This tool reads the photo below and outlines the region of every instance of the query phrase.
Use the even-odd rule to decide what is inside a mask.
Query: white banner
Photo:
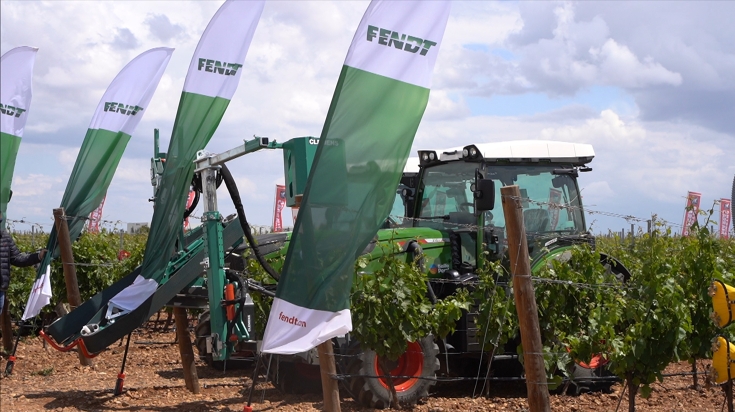
[[[43,307],[49,304],[52,296],[51,283],[50,265],[47,265],[45,273],[36,279],[21,319],[26,320],[34,317],[38,315]]]
[[[220,8],[213,17],[204,32],[192,58],[184,86],[183,91],[213,97],[221,97],[230,101],[237,88],[248,49],[264,7],[264,1],[236,1],[228,0]],[[233,47],[234,42],[238,47]]]
[[[263,341],[263,353],[293,354],[307,351],[336,336],[344,335],[352,330],[351,314],[349,310],[334,312],[320,310],[306,309],[276,297],[274,298]],[[300,333],[292,334],[292,329],[297,329]]]
[[[345,65],[422,87],[430,89],[433,70],[444,33],[451,5],[449,1],[373,1],[368,8],[356,32],[345,61]],[[444,24],[427,24],[441,21]]]
[[[312,219],[297,219],[263,339],[262,352],[286,354],[301,352],[352,330],[349,305],[355,255],[364,248],[383,222],[373,216],[385,216],[390,211],[381,205],[388,206],[395,194],[381,189],[381,179],[399,180],[428,100],[432,73],[451,6],[449,1],[397,1],[375,0],[369,4],[354,36],[338,81],[310,173],[310,178],[299,213],[303,216],[315,216],[316,210],[326,205],[335,210],[346,210],[352,205],[345,222],[314,225]],[[370,166],[374,164],[379,172],[372,175],[372,181],[355,184],[356,171],[346,171],[345,165],[354,158]],[[316,253],[306,253],[309,248],[320,249],[325,254],[318,258]],[[346,196],[332,196],[343,189]],[[346,176],[353,172],[352,181]]]
[[[10,50],[0,57],[0,132],[15,136],[22,137],[27,118],[32,96],[32,77],[36,54],[38,49],[33,47],[22,46]]]
[[[142,53],[127,64],[115,78],[105,92],[90,123],[89,129],[101,129],[116,132],[121,131],[130,136],[142,118],[143,113],[147,108],[171,57],[174,48],[153,48]]]

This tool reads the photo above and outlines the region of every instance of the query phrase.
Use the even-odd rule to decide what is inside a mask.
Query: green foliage
[[[661,378],[659,373],[655,373],[650,370],[664,368],[667,361],[685,358],[691,362],[711,356],[711,339],[719,333],[732,338],[732,331],[718,329],[709,318],[712,307],[711,299],[707,294],[707,290],[713,279],[719,279],[731,285],[735,280],[735,249],[733,239],[717,239],[709,229],[714,210],[699,211],[705,218],[705,224],[693,223],[688,237],[673,236],[658,224],[651,235],[641,233],[634,239],[602,238],[597,242],[600,249],[620,258],[634,275],[635,287],[628,296],[644,296],[636,299],[652,302],[649,321],[639,321],[628,331],[624,325],[619,326],[621,333],[630,343],[620,351],[630,350],[632,355],[622,360],[630,364],[637,361],[642,364],[638,369],[643,378],[630,375],[634,381],[643,384]],[[625,307],[629,317],[640,316],[649,316],[648,307],[634,300]],[[659,360],[649,358],[649,351],[655,349]],[[653,292],[654,287],[647,278],[660,282],[655,288],[657,292]],[[644,397],[650,390],[645,385],[640,392]],[[655,274],[656,268],[663,272],[660,276]],[[678,346],[672,346],[678,340]]]
[[[455,294],[432,305],[427,295],[427,277],[411,262],[407,262],[387,252],[380,259],[380,268],[373,273],[367,273],[363,271],[368,265],[367,259],[359,259],[356,263],[357,275],[353,283],[351,311],[352,312],[353,334],[364,349],[373,349],[378,356],[392,360],[396,360],[405,352],[408,342],[416,341],[431,334],[442,338],[453,331],[456,323],[463,311],[469,309],[469,293],[465,290],[460,290]]]
[[[498,348],[502,348],[508,340],[517,335],[518,331],[518,325],[514,300],[505,270],[499,262],[484,261],[482,268],[478,273],[478,283],[471,295],[473,301],[477,306],[477,318],[476,323],[481,343],[487,352],[491,352]]]
[[[728,283],[732,282],[733,274],[728,272],[726,261],[721,257],[726,246],[725,242],[718,241],[708,229],[714,210],[710,208],[709,212],[703,212],[708,216],[705,222],[701,227],[696,221],[691,228],[689,237],[680,238],[677,246],[678,279],[685,292],[687,305],[689,310],[692,324],[692,330],[685,341],[684,354],[692,363],[697,359],[711,357],[711,341],[714,336],[722,332],[712,321],[709,315],[712,310],[711,298],[707,294],[708,288],[714,279],[718,279]]]
[[[632,277],[626,285],[627,290],[621,318],[615,326],[618,334],[622,339],[621,345],[615,345],[609,355],[611,362],[610,370],[627,381],[633,392],[642,384],[641,395],[645,397],[650,391],[649,385],[657,380],[663,380],[662,372],[669,363],[680,360],[680,351],[688,333],[692,332],[691,317],[685,291],[677,277],[679,255],[672,250],[674,241],[669,230],[657,226],[651,235],[646,234],[638,238],[630,256],[633,260],[624,263],[632,269]]]
[[[562,249],[550,255],[548,259],[539,265],[536,274],[540,279],[534,283],[544,346],[546,370],[550,376],[559,373],[567,375],[574,359],[587,362],[596,354],[608,353],[621,345],[621,339],[615,327],[619,322],[626,303],[624,286],[614,274],[600,263],[600,254],[592,249],[588,244],[582,244],[566,250]]]
[[[77,241],[72,245],[78,285],[82,303],[134,270],[142,261],[147,238],[145,234],[122,234],[122,249],[130,253],[130,257],[122,260],[118,260],[121,243],[120,233],[103,230],[99,233],[83,233]],[[11,317],[19,319],[22,314],[36,276],[35,267],[17,268],[13,267],[10,285],[8,291],[8,300]],[[57,302],[66,302],[66,287],[62,264],[59,258],[52,262],[52,290],[53,296],[51,305],[44,308],[44,312],[51,312]],[[48,234],[12,234],[16,244],[21,251],[30,252],[43,248],[48,243]]]
[[[257,292],[250,292],[255,306],[255,330],[259,337],[263,336],[270,311],[273,302],[273,298]],[[247,259],[247,266],[246,270],[249,278],[261,283],[262,285],[274,284],[275,280],[270,276],[255,258]],[[280,269],[286,257],[280,256],[268,262]]]

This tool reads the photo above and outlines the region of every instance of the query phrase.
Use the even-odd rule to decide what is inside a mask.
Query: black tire
[[[239,358],[233,359],[229,359],[225,361],[217,361],[213,360],[212,354],[207,352],[206,337],[211,335],[210,311],[205,311],[199,316],[197,325],[195,328],[195,342],[200,358],[204,360],[207,365],[219,371],[246,369],[253,365],[253,359],[245,359]]]
[[[204,360],[210,367],[220,371],[224,371],[226,366],[224,361],[214,361],[211,353],[207,352],[206,337],[211,336],[210,311],[205,311],[199,315],[197,326],[195,328],[195,342],[200,358]]]
[[[301,362],[289,362],[283,359],[278,360],[274,358],[269,373],[269,381],[281,392],[285,394],[313,394],[322,393],[321,376],[320,365],[313,365]]]
[[[436,383],[436,373],[440,366],[438,345],[434,342],[433,337],[429,336],[416,342],[410,343],[407,350],[397,362],[391,364],[396,367],[391,370],[391,375],[396,376],[393,380],[399,401],[402,406],[415,404],[419,401],[428,397],[430,388]],[[347,368],[349,390],[355,400],[367,407],[381,409],[390,407],[391,394],[386,379],[377,377],[380,373],[377,366],[378,358],[373,350],[361,351],[357,342],[353,341],[348,351],[351,356]],[[399,376],[415,376],[412,378],[403,378]]]
[[[609,371],[605,365],[594,368],[587,367],[576,362],[572,371],[572,380],[567,390],[567,394],[572,395],[578,395],[590,392],[595,392],[612,393],[611,387],[620,380]]]

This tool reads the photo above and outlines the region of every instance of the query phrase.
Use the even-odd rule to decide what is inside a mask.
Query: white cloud
[[[48,231],[53,224],[52,209],[58,207],[58,200],[63,194],[64,185],[66,180],[59,176],[36,173],[25,175],[14,174],[12,185],[13,195],[8,210],[8,218],[11,223],[18,220],[23,220],[31,222],[21,229],[27,228],[32,224],[41,224],[43,231]]]
[[[732,155],[735,151],[735,143],[718,134],[696,126],[675,127],[658,123],[643,123],[635,119],[625,122],[613,111],[605,110],[596,118],[576,126],[552,127],[544,129],[542,134],[544,138],[592,143],[597,155],[593,163],[596,175],[602,175],[614,192],[647,204],[660,203],[677,204],[682,196],[689,190],[699,191],[712,195],[722,192],[735,169],[731,163]],[[707,140],[693,138],[694,134],[707,135]]]
[[[681,198],[687,189],[722,197],[729,191],[735,169],[735,124],[731,120],[735,105],[735,26],[728,21],[735,11],[735,3],[659,2],[582,2],[576,3],[455,1],[437,64],[429,103],[413,148],[454,146],[476,142],[546,138],[593,143],[597,153],[592,172],[579,177],[587,200],[608,211],[636,214],[662,212],[678,219]],[[40,219],[49,221],[50,209],[57,206],[96,105],[115,74],[136,55],[153,47],[168,46],[177,48],[143,120],[135,132],[108,193],[105,217],[130,221],[148,221],[151,214],[148,158],[152,152],[151,128],[161,129],[161,151],[166,151],[188,64],[200,35],[222,1],[74,2],[0,2],[0,53],[22,44],[40,46],[34,78],[34,97],[15,175],[29,184],[33,173],[53,178],[43,195],[16,196],[9,206],[15,215],[38,208]],[[240,85],[208,149],[214,153],[230,149],[257,134],[283,142],[293,137],[320,133],[349,44],[368,2],[286,2],[267,2],[245,64]],[[273,185],[283,179],[281,152],[256,153],[231,163],[251,222],[264,224],[271,220]],[[479,116],[471,111],[479,98],[528,93],[569,96],[572,102],[561,107],[530,111],[514,116]],[[575,99],[579,91],[603,85],[624,88],[636,110],[620,110],[615,101],[605,108]],[[111,44],[124,29],[137,42],[132,49],[114,50]],[[226,191],[222,191],[223,207],[228,208]]]
[[[64,149],[58,152],[58,160],[64,169],[70,171],[72,170],[76,161],[80,148],[72,148],[68,149]]]
[[[137,158],[122,158],[115,173],[112,184],[146,184],[150,185],[150,176],[149,172],[150,168],[150,160]]]
[[[452,99],[446,91],[440,90],[431,92],[425,115],[428,118],[440,120],[449,119],[459,119],[464,118],[470,115],[470,111],[463,99],[459,98]]]
[[[735,2],[664,2],[577,2],[571,3],[549,2],[520,2],[518,6],[524,25],[521,31],[510,36],[508,44],[511,50],[523,56],[518,65],[505,68],[508,73],[522,73],[535,90],[550,94],[572,95],[580,89],[593,84],[611,85],[626,88],[632,93],[640,110],[641,119],[648,121],[683,121],[704,126],[731,135],[735,132],[735,122],[728,121],[735,108],[735,56],[735,27],[728,18],[735,13]],[[513,90],[512,84],[498,90]]]
[[[615,191],[612,189],[607,181],[596,181],[588,184],[580,188],[582,192],[582,196],[588,198],[592,198],[600,200],[607,200],[613,198],[615,195]]]
[[[575,6],[571,3],[565,3],[555,8],[556,24],[552,38],[544,38],[520,48],[525,60],[521,64],[522,71],[537,89],[560,93],[571,94],[582,88],[597,84],[633,88],[662,84],[679,85],[682,81],[681,75],[668,70],[650,56],[646,56],[642,62],[629,48],[610,37],[610,29],[601,16],[596,16],[588,21],[577,21],[574,12]]]
[[[531,139],[544,139],[592,144],[597,157],[590,163],[593,172],[581,174],[579,179],[585,202],[590,212],[603,212],[607,214],[630,215],[647,220],[652,212],[667,220],[677,223],[683,206],[682,198],[689,190],[704,193],[706,202],[728,196],[735,169],[732,159],[735,152],[735,141],[727,136],[702,127],[689,124],[674,124],[662,122],[643,122],[638,117],[624,118],[613,110],[604,110],[592,119],[560,122],[555,119],[528,121],[523,117],[473,116],[467,119],[425,120],[420,128],[412,152],[424,148],[439,148],[486,142]],[[596,230],[603,230],[610,225],[618,230],[630,224],[623,219],[594,216],[598,220]]]
[[[604,83],[629,88],[639,88],[651,85],[666,84],[677,86],[682,83],[682,76],[678,73],[673,73],[654,61],[652,57],[646,57],[642,63],[626,46],[620,45],[613,39],[608,39],[601,48],[591,48],[589,52],[599,64],[599,76]]]
[[[54,185],[62,182],[62,178],[57,176],[51,176],[40,174],[31,174],[26,176],[14,176],[13,183],[13,197],[14,201],[18,197],[34,197],[47,195]]]

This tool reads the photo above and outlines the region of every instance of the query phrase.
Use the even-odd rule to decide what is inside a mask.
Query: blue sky
[[[593,230],[598,233],[646,224],[617,217],[632,216],[644,220],[655,214],[674,225],[681,225],[687,191],[702,192],[702,207],[711,208],[717,199],[729,197],[735,169],[735,26],[731,24],[735,2],[513,2],[455,1],[437,62],[429,105],[414,142],[414,150],[503,140],[546,139],[593,144],[596,152],[592,173],[581,174],[580,181]],[[161,129],[162,151],[166,148],[188,64],[200,35],[222,1],[41,2],[4,0],[0,4],[0,54],[20,45],[39,47],[34,75],[34,95],[13,179],[14,196],[7,213],[17,229],[29,231],[31,221],[49,230],[53,208],[58,206],[78,150],[99,99],[115,75],[131,58],[152,47],[166,46],[176,49],[147,113],[133,135],[109,191],[103,217],[108,228],[151,220],[149,164],[153,148],[153,128]],[[282,142],[297,136],[319,135],[351,38],[368,3],[364,1],[267,2],[243,70],[240,86],[207,151],[222,152],[255,135],[268,136]],[[248,218],[254,224],[269,225],[272,217],[274,185],[283,181],[281,152],[251,154],[228,165],[239,184]],[[235,211],[222,192],[220,206],[225,214]]]
[[[538,114],[562,109],[566,107],[577,105],[585,107],[597,112],[608,109],[620,112],[635,110],[635,101],[633,97],[620,88],[612,86],[594,86],[579,91],[573,96],[558,96],[554,97],[538,92],[532,92],[509,95],[494,95],[489,97],[467,97],[466,102],[472,115],[520,116]]]

